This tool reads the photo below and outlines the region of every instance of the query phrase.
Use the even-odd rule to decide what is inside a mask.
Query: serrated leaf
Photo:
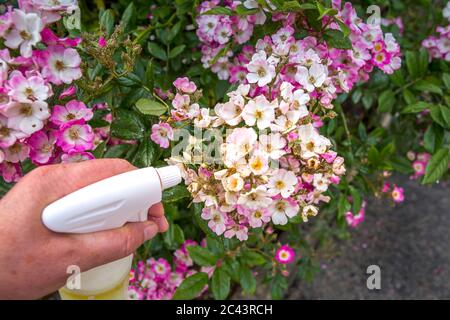
[[[164,202],[170,203],[172,202],[176,202],[184,198],[190,197],[191,195],[187,189],[186,186],[182,185],[179,185],[172,187],[163,191],[162,200]]]
[[[447,172],[450,159],[450,153],[448,148],[442,148],[435,153],[430,159],[426,168],[425,175],[422,182],[424,184],[431,183],[435,182],[441,178],[445,172]]]
[[[415,103],[414,103],[407,106],[400,112],[403,113],[417,113],[422,111],[428,108],[430,108],[431,104],[426,102],[420,101]]]
[[[179,33],[181,29],[182,23],[181,21],[178,21],[171,29],[168,36],[168,41],[171,42]]]
[[[378,99],[378,106],[377,110],[381,113],[390,112],[396,101],[395,96],[392,90],[388,89],[388,90],[383,91],[380,95]]]
[[[444,128],[448,127],[449,125],[450,110],[447,106],[441,105],[432,105],[430,108],[430,114],[434,122],[435,122]]]
[[[131,2],[125,10],[122,16],[121,21],[121,26],[125,29],[123,30],[128,31],[131,27],[132,22],[135,20],[135,10],[136,10],[133,2]]]
[[[195,274],[186,278],[180,285],[177,289],[172,299],[175,300],[190,300],[196,298],[207,284],[208,282],[208,275],[203,272],[199,272]]]
[[[113,11],[109,9],[105,11],[104,11],[100,19],[100,27],[105,30],[105,31],[107,35],[111,35],[113,31],[114,27],[114,16],[112,12]]]
[[[147,46],[148,49],[151,55],[161,60],[166,61],[167,59],[167,55],[165,51],[157,44],[153,42],[149,42]]]
[[[126,140],[134,140],[143,139],[146,128],[139,117],[134,111],[128,110],[119,109],[111,125],[111,135],[118,138]]]
[[[443,73],[442,75],[442,79],[448,91],[450,88],[450,74],[448,73]]]
[[[379,152],[375,146],[371,146],[368,151],[368,158],[370,163],[375,166],[379,164],[380,158]]]
[[[189,257],[197,264],[201,266],[211,266],[215,265],[217,261],[217,256],[216,258],[212,252],[211,252],[206,248],[199,246],[188,246],[187,249],[189,253]]]
[[[263,255],[259,253],[254,251],[247,250],[242,254],[241,261],[241,262],[249,266],[263,265],[266,261]]]
[[[416,97],[410,90],[406,89],[405,89],[402,91],[403,97],[405,101],[408,105],[413,104],[416,102]]]
[[[437,85],[429,82],[425,80],[421,80],[414,84],[413,89],[420,91],[425,92],[435,93],[441,95],[443,94],[442,89]]]
[[[184,233],[182,229],[178,224],[174,224],[173,226],[174,230],[174,240],[176,244],[180,245],[184,243],[185,242],[185,238]]]
[[[98,145],[92,153],[95,158],[97,159],[102,158],[105,151],[106,145],[106,141],[104,141]]]
[[[156,149],[156,145],[148,138],[146,139],[142,139],[144,140],[140,143],[136,153],[133,160],[133,164],[138,167],[140,168],[149,167],[152,165],[155,160],[157,151]]]
[[[327,29],[324,33],[324,40],[326,40],[328,45],[333,48],[350,50],[352,47],[350,39],[344,35],[344,33],[338,30],[332,29]]]
[[[109,148],[106,151],[103,155],[104,158],[123,158],[131,148],[134,145],[130,144],[118,144],[120,145],[116,145]]]
[[[429,61],[429,57],[428,50],[424,48],[421,48],[418,55],[418,71],[419,75],[424,75],[427,73]]]
[[[240,267],[239,271],[239,275],[240,283],[243,289],[246,294],[253,294],[256,290],[256,280],[251,269],[243,267]]]
[[[230,277],[222,267],[217,267],[214,272],[212,277],[211,284],[211,288],[213,295],[216,300],[224,300],[228,295],[230,291]]]
[[[407,51],[405,54],[406,64],[408,71],[412,78],[416,78],[418,75],[419,70],[418,69],[418,61],[417,57],[415,53],[411,51]]]
[[[137,109],[142,113],[148,115],[160,116],[164,114],[167,110],[167,107],[165,106],[161,103],[154,100],[147,99],[145,98],[141,98],[135,104]]]
[[[172,49],[169,54],[169,58],[172,59],[174,58],[183,52],[186,46],[186,45],[182,44],[184,45],[180,45]]]

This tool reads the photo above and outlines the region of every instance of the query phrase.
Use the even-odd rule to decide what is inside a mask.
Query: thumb
[[[92,268],[127,256],[135,252],[138,247],[144,242],[154,237],[158,232],[158,227],[156,223],[152,221],[146,221],[142,222],[136,222],[128,223],[121,228],[84,234],[72,235],[78,239],[78,247],[80,251],[79,259],[80,267],[84,271]]]

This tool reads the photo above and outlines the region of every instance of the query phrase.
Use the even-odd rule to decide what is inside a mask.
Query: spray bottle
[[[118,228],[129,222],[137,222],[147,220],[148,209],[154,204],[160,202],[162,198],[162,191],[181,183],[181,172],[177,166],[167,166],[160,168],[143,168],[124,173],[102,180],[78,190],[56,201],[45,208],[42,215],[43,224],[52,231],[66,233],[87,233]],[[89,270],[81,273],[79,287],[74,289],[66,286],[60,289],[61,299],[125,299],[133,255],[129,256]]]

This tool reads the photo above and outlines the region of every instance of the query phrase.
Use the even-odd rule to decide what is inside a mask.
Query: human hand
[[[117,229],[84,234],[66,234],[56,233],[46,228],[41,221],[41,215],[44,208],[51,203],[83,187],[112,176],[135,169],[130,163],[120,159],[100,159],[80,163],[51,165],[40,167],[30,172],[17,183],[0,201],[0,299],[32,299],[39,298],[56,290],[63,286],[68,278],[67,269],[68,265],[77,265],[83,271],[127,256],[135,251],[143,242],[152,238],[159,232],[167,231],[168,227],[161,202],[149,208],[149,221],[129,223]]]

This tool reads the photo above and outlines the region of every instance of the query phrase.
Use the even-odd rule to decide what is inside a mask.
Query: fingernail
[[[144,231],[144,237],[145,241],[146,241],[152,238],[156,235],[158,231],[158,227],[154,224],[151,224],[145,228]]]
[[[149,219],[157,224],[159,230],[158,231],[160,232],[167,227],[168,223],[167,219],[163,216],[164,217],[157,218],[153,217]]]

